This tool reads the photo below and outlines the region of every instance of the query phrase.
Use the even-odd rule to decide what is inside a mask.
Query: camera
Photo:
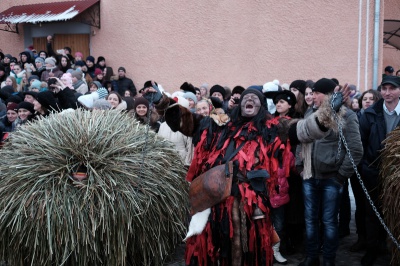
[[[57,82],[56,78],[49,78],[47,84],[48,82],[48,89],[53,89],[55,88],[50,85],[53,85],[57,84]]]
[[[233,101],[234,99],[234,104],[239,104],[240,100],[239,98],[234,98]]]

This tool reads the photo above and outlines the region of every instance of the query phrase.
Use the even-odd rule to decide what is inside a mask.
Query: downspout
[[[378,72],[379,60],[379,48],[381,41],[379,37],[380,35],[380,0],[375,0],[375,9],[374,36],[374,46],[373,73],[373,89],[377,90],[378,82]]]
[[[357,88],[359,91],[360,87],[360,80],[361,62],[361,35],[362,17],[362,0],[359,0],[359,26],[358,31],[359,29],[358,40],[358,58],[357,81]]]
[[[365,58],[365,72],[364,89],[366,90],[370,89],[370,83],[368,79],[368,73],[370,69],[369,58],[369,52],[370,54],[369,47],[369,24],[370,10],[369,5],[370,7],[370,0],[367,0],[366,7],[366,31]]]

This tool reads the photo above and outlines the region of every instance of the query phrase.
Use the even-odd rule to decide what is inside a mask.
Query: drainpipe
[[[377,90],[378,78],[378,73],[379,73],[378,69],[379,63],[379,48],[381,41],[379,37],[380,35],[380,25],[379,27],[380,21],[380,0],[375,0],[375,15],[374,20],[375,18],[374,27],[374,45],[373,66],[373,89]]]
[[[359,30],[358,39],[358,59],[357,66],[358,64],[357,75],[357,88],[360,89],[360,83],[361,59],[361,35],[362,17],[362,0],[359,0],[359,25],[358,32]]]
[[[366,31],[365,56],[365,70],[364,89],[366,90],[370,89],[370,83],[368,79],[368,73],[370,69],[369,58],[369,52],[370,54],[369,45],[369,24],[370,10],[369,8],[370,4],[370,0],[367,0],[366,7],[366,26],[365,33]]]

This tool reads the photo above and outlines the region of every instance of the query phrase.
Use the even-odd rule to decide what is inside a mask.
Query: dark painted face
[[[253,93],[249,93],[245,95],[244,95],[241,102],[241,113],[243,117],[253,117],[258,114],[259,110],[260,110],[261,104],[259,97],[255,94]]]

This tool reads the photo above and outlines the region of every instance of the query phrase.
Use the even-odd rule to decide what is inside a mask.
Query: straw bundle
[[[171,144],[150,131],[146,139],[146,128],[128,116],[115,111],[96,111],[92,112],[77,110],[75,112],[64,114],[55,114],[28,125],[14,134],[11,139],[0,152],[1,163],[0,168],[0,256],[15,265],[161,265],[182,238],[185,229],[184,222],[188,213],[187,202],[187,185],[184,179],[185,172],[178,155]],[[81,182],[72,179],[72,173],[82,164],[87,167],[87,178]]]
[[[400,198],[399,200],[400,191],[400,127],[388,134],[388,137],[384,140],[385,147],[382,152],[380,177],[382,178],[382,206],[385,222],[395,238],[400,242],[400,224],[399,220],[400,214]],[[392,262],[400,262],[400,250],[393,245],[392,250]]]

